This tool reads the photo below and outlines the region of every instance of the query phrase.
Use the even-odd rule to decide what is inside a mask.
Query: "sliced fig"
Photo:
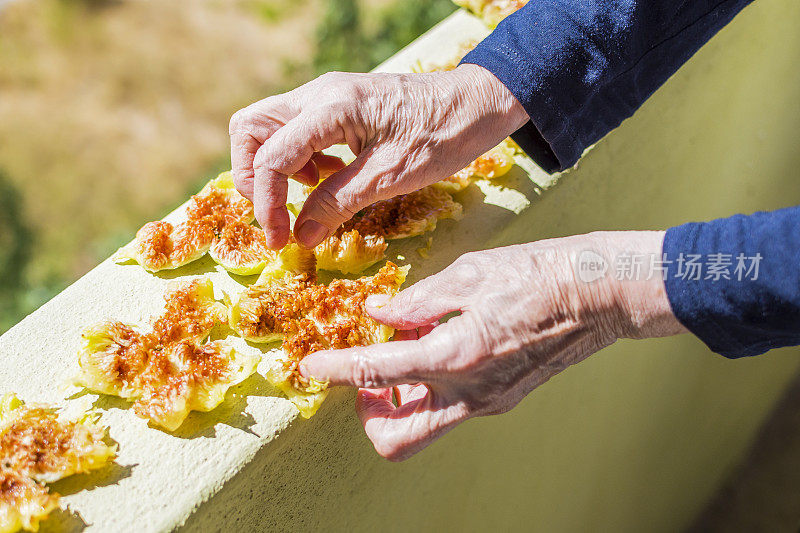
[[[347,274],[357,274],[362,272],[367,268],[383,259],[385,251],[388,245],[385,239],[378,235],[361,235],[356,229],[348,231],[338,231],[314,248],[318,268],[323,270],[338,271]]]
[[[227,171],[207,183],[199,193],[191,197],[187,210],[187,219],[195,221],[206,219],[214,222],[218,231],[228,222],[232,220],[239,220],[251,223],[254,219],[253,204],[236,191],[231,172]]]
[[[164,221],[156,221],[145,224],[138,232],[134,241],[119,250],[113,259],[118,262],[136,261],[148,271],[153,272],[181,267],[202,257],[217,240],[228,224],[248,224],[254,220],[252,204],[238,193],[234,185],[229,171],[210,181],[197,195],[192,196],[186,210],[186,220],[177,225]]]
[[[462,216],[463,208],[443,187],[431,186],[414,192],[374,203],[362,210],[314,249],[319,269],[341,272],[345,274],[358,274],[383,258],[387,245],[386,241],[416,236],[434,230],[439,220],[450,218],[458,219]],[[300,206],[292,204],[290,208],[296,213],[300,211]]]
[[[267,377],[284,391],[292,390],[288,395],[298,407],[304,417],[311,417],[324,397],[324,384],[308,382],[299,374],[297,365],[307,354],[324,349],[336,349],[367,345],[387,341],[393,333],[392,329],[372,319],[365,309],[366,298],[373,294],[396,294],[405,279],[409,267],[400,267],[388,261],[374,276],[351,280],[335,280],[326,285],[317,284],[309,274],[277,273],[270,276],[262,276],[258,283],[248,287],[231,306],[231,327],[241,336],[253,342],[271,342],[282,339],[285,358],[280,369],[273,369]]]
[[[267,263],[274,261],[277,257],[277,253],[267,247],[265,234],[262,229],[242,221],[235,221],[225,225],[216,241],[210,248],[209,253],[213,260],[222,266],[229,272],[240,275],[251,275],[260,273]]]
[[[414,192],[378,202],[367,207],[343,225],[343,231],[357,230],[363,236],[379,236],[389,240],[416,236],[434,230],[439,220],[448,218],[457,219],[461,218],[463,210],[461,204],[455,202],[450,194],[435,187],[430,186]]]
[[[27,405],[12,394],[6,394],[0,401],[0,532],[21,530],[36,531],[40,521],[58,506],[59,495],[48,491],[45,483],[53,482],[68,476],[100,469],[116,457],[116,445],[106,444],[106,429],[98,424],[99,415],[91,411],[82,413],[71,417],[53,408],[39,405]]]
[[[495,147],[480,156],[467,167],[460,172],[468,174],[472,178],[493,179],[504,175],[508,173],[515,163],[514,158],[517,151],[515,143],[509,139],[506,139]]]
[[[134,413],[169,431],[177,430],[192,410],[208,412],[222,403],[229,388],[239,383],[254,373],[261,357],[239,352],[224,341],[215,341],[201,345],[192,340],[187,339],[165,347],[157,357],[163,357],[162,362],[153,357],[153,363],[146,373],[142,375],[143,386],[141,394],[134,404]]]
[[[208,337],[213,327],[226,321],[227,315],[227,309],[225,305],[215,300],[213,284],[209,277],[205,276],[193,280],[179,283],[165,294],[165,307],[163,312],[154,322],[152,328],[152,337],[161,344],[167,344],[189,338],[201,342]]]
[[[455,193],[465,189],[472,182],[471,175],[462,170],[435,183],[431,186],[449,193]]]
[[[228,321],[228,308],[213,298],[213,286],[208,278],[202,278],[183,284],[167,294],[165,311],[154,321],[150,332],[140,333],[130,326],[117,322],[107,322],[87,329],[83,336],[84,343],[78,357],[80,372],[74,383],[97,392],[135,400],[134,410],[137,414],[170,431],[177,429],[191,410],[208,411],[221,403],[229,387],[241,381],[253,373],[261,357],[240,353],[222,340],[203,344],[213,328]]]
[[[201,258],[209,249],[214,240],[214,226],[203,223],[192,223],[188,221],[175,226],[165,221],[148,222],[138,231],[135,239],[116,253],[113,259],[119,263],[126,262],[133,259],[149,272],[155,272],[178,268]]]
[[[12,533],[22,529],[26,531],[38,531],[40,522],[58,507],[60,496],[55,493],[50,493],[45,485],[34,481],[34,480],[11,469],[0,465],[0,532]]]
[[[0,463],[38,482],[53,482],[68,476],[101,468],[115,457],[116,447],[105,443],[106,430],[98,424],[99,414],[89,411],[72,418],[61,414],[55,409],[38,405],[28,406],[13,394],[7,394],[0,401]]]

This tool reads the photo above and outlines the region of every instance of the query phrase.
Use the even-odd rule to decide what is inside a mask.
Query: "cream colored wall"
[[[690,337],[619,343],[545,384],[508,415],[469,421],[408,462],[393,465],[376,457],[352,412],[353,391],[335,390],[313,420],[299,420],[296,409],[256,375],[234,390],[221,408],[206,414],[193,414],[174,436],[149,427],[122,402],[90,395],[69,400],[95,402],[120,448],[119,467],[57,483],[72,511],[58,514],[42,529],[114,531],[163,531],[185,523],[185,530],[446,530],[529,529],[541,531],[626,530],[676,530],[687,524],[739,456],[797,366],[799,350],[781,350],[760,358],[733,362],[714,355]],[[463,194],[467,215],[460,223],[444,222],[436,233],[430,259],[422,260],[414,251],[425,239],[405,243],[392,250],[413,262],[411,281],[436,271],[467,250],[598,229],[659,228],[683,222],[800,203],[800,187],[793,171],[800,161],[797,145],[800,43],[800,6],[793,0],[761,0],[750,7],[695,58],[637,114],[590,152],[577,170],[564,175],[556,185],[538,195],[550,179],[540,171],[518,172],[496,186],[486,185]],[[177,272],[155,277],[135,266],[104,263],[0,338],[0,392],[15,390],[27,401],[60,402],[78,390],[58,386],[74,373],[81,329],[107,317],[142,324],[162,307],[161,294],[173,279],[211,271],[217,288],[235,292],[241,286],[206,260]],[[486,33],[477,21],[461,12],[382,67],[386,70],[408,70],[418,57],[445,59],[463,38]],[[259,370],[263,372],[276,355],[273,350]]]
[[[526,529],[540,531],[673,531],[685,526],[740,457],[758,425],[797,368],[800,350],[779,350],[762,357],[733,362],[711,354],[695,338],[684,336],[672,339],[621,342],[552,380],[507,415],[468,422],[410,461],[392,465],[376,457],[352,413],[352,393],[339,390],[310,422],[293,426],[278,452],[266,449],[216,497],[189,521],[190,526],[224,523],[228,517],[266,529],[449,530]],[[800,204],[799,148],[800,98],[800,4],[791,0],[761,0],[748,8],[697,55],[638,112],[588,154],[578,167],[540,197],[528,190],[533,205],[491,237],[479,220],[465,221],[468,237],[458,238],[455,226],[447,226],[434,240],[435,261],[445,264],[465,249],[499,245],[602,229],[664,228],[684,222]],[[446,250],[436,247],[451,239],[458,241]]]

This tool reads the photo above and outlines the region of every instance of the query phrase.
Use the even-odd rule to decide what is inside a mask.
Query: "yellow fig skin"
[[[256,284],[249,286],[230,306],[230,325],[239,335],[252,342],[264,343],[282,340],[285,356],[280,359],[281,368],[269,370],[267,379],[286,394],[305,418],[312,416],[324,399],[328,385],[314,380],[306,380],[300,376],[297,364],[309,353],[322,349],[336,349],[387,342],[394,333],[393,329],[372,319],[364,307],[365,298],[372,294],[396,294],[406,277],[410,266],[399,267],[388,262],[374,276],[351,280],[335,280],[327,285],[319,285],[308,272],[277,271],[265,272]]]
[[[27,405],[11,392],[0,399],[0,532],[11,532],[19,530],[37,531],[40,521],[45,519],[49,513],[58,507],[60,495],[49,492],[45,484],[76,474],[84,473],[101,468],[116,458],[116,445],[106,443],[107,429],[99,424],[99,413],[88,411],[71,417],[51,407],[39,405]]]
[[[93,391],[132,400],[135,414],[168,431],[176,430],[192,410],[207,411],[219,405],[230,387],[241,382],[255,372],[261,356],[238,352],[227,340],[205,342],[214,327],[228,322],[229,307],[214,299],[213,285],[208,276],[177,285],[175,290],[167,293],[165,310],[153,323],[150,331],[143,333],[123,323],[111,321],[92,326],[84,332],[82,348],[78,355],[79,373],[73,383]]]
[[[266,376],[267,380],[282,392],[297,408],[301,416],[305,419],[311,418],[318,410],[324,401],[328,394],[327,383],[323,383],[316,380],[312,379],[309,387],[304,390],[296,388],[291,382],[291,373],[283,371],[276,371],[270,370]]]
[[[147,223],[140,229],[132,242],[118,250],[113,258],[116,263],[136,262],[150,272],[177,269],[201,258],[218,242],[228,226],[233,225],[250,224],[254,219],[252,204],[236,191],[231,173],[228,171],[209,181],[198,194],[191,197],[186,209],[186,220],[176,224],[165,221],[156,221]],[[226,265],[231,265],[232,261],[226,261]]]
[[[346,274],[359,274],[377,262],[384,258],[388,244],[383,237],[371,235],[362,236],[356,229],[335,234],[325,240],[314,249],[317,263],[317,268],[321,270],[336,271]]]

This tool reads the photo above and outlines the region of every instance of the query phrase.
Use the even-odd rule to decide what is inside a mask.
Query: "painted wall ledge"
[[[96,474],[72,478],[54,485],[71,509],[43,523],[43,530],[137,531],[250,529],[261,530],[458,528],[468,530],[530,527],[546,530],[676,530],[686,525],[744,450],[756,428],[798,366],[798,350],[780,350],[768,356],[734,363],[708,353],[696,339],[685,337],[642,342],[620,342],[544,385],[508,415],[470,421],[418,456],[402,464],[390,464],[376,457],[352,412],[353,391],[335,389],[314,419],[301,421],[294,406],[257,376],[234,388],[223,405],[210,413],[194,413],[175,435],[150,428],[119,400],[97,398],[112,437],[121,445],[118,466]],[[638,114],[605,139],[557,183],[527,160],[499,183],[472,187],[460,195],[467,215],[460,222],[444,221],[434,235],[429,259],[415,254],[423,239],[393,244],[389,257],[403,256],[413,265],[409,283],[437,271],[466,251],[600,229],[662,228],[683,222],[800,203],[794,170],[800,162],[793,139],[800,116],[796,103],[800,78],[796,69],[800,38],[793,29],[800,20],[800,6],[790,0],[764,0],[748,8],[655,95]],[[58,403],[77,390],[59,387],[75,373],[81,330],[108,317],[142,325],[161,309],[163,292],[173,278],[211,272],[217,290],[238,291],[238,284],[206,259],[171,274],[153,277],[136,266],[104,262],[0,338],[0,391],[13,390],[26,400]],[[477,19],[459,11],[377,69],[408,72],[417,63],[446,61],[466,38],[481,38],[487,31]]]

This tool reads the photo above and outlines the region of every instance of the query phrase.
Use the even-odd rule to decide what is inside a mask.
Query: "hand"
[[[295,223],[295,236],[302,245],[313,247],[361,209],[377,201],[419,189],[452,174],[495,145],[526,122],[528,117],[521,105],[497,78],[480,66],[462,65],[452,71],[421,74],[366,74],[328,73],[290,92],[254,103],[233,115],[230,125],[232,170],[237,189],[254,203],[256,219],[265,230],[269,247],[281,248],[290,236],[289,217],[286,206],[289,175],[309,185],[317,184],[319,151],[338,143],[347,143],[357,157],[354,162],[325,180],[310,195]]]
[[[642,338],[686,332],[671,312],[660,273],[648,279],[617,281],[612,270],[599,279],[588,283],[577,279],[575,266],[582,252],[590,250],[604,257],[609,264],[621,252],[661,255],[663,232],[613,232],[577,236],[466,254],[444,270],[415,284],[388,301],[367,300],[368,311],[374,318],[397,329],[399,341],[346,350],[317,352],[306,357],[299,368],[303,375],[329,380],[334,385],[360,386],[356,406],[366,433],[380,455],[392,460],[404,460],[468,418],[506,412],[551,377],[623,337]],[[440,326],[436,321],[452,311],[461,313]],[[397,406],[392,400],[392,386],[397,397]]]

